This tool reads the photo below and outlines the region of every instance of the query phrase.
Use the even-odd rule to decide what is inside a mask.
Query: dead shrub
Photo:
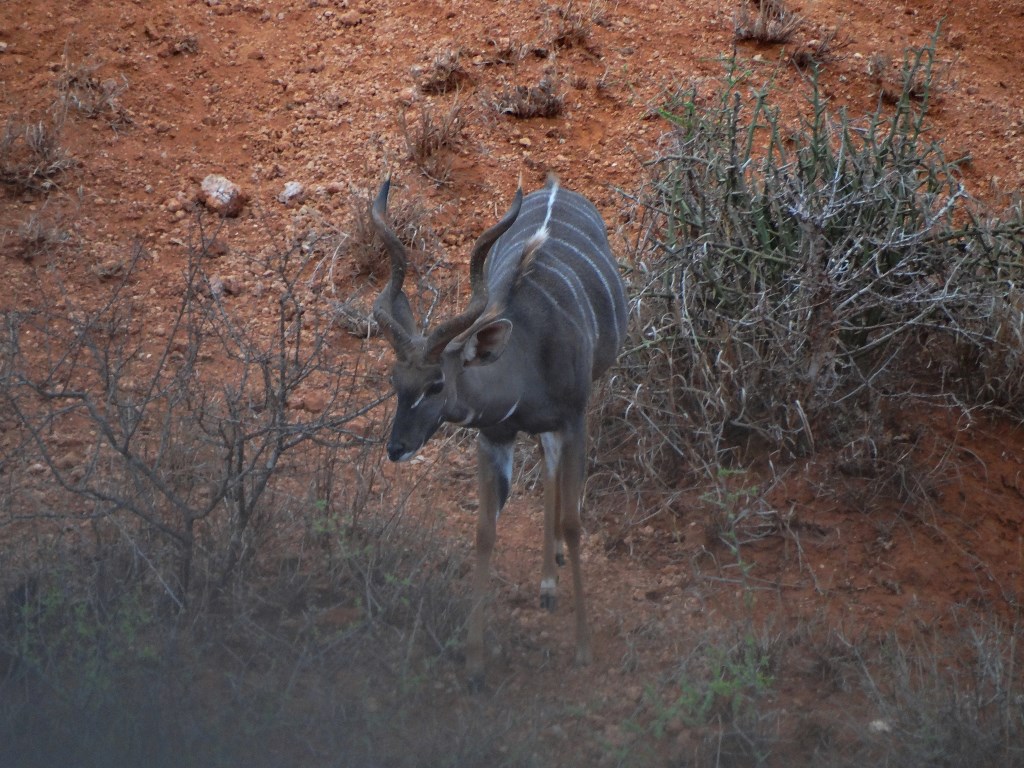
[[[328,343],[334,327],[331,314],[314,310],[304,287],[309,258],[298,246],[269,255],[262,266],[275,280],[277,318],[264,329],[238,319],[239,309],[229,295],[215,291],[202,246],[192,247],[178,305],[162,335],[147,334],[129,291],[149,260],[138,246],[111,280],[106,301],[96,309],[77,308],[76,296],[66,291],[40,303],[39,313],[4,315],[9,365],[1,400],[55,488],[64,490],[95,517],[120,526],[159,580],[169,605],[182,608],[198,595],[192,587],[226,587],[252,563],[271,527],[270,513],[288,493],[286,477],[304,463],[303,449],[314,443],[362,444],[345,426],[381,400],[355,404],[362,388]],[[70,454],[60,442],[62,435],[90,432],[98,437]]]

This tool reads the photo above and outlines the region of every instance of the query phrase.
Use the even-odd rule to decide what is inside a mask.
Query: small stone
[[[59,469],[65,471],[69,470],[82,463],[82,458],[75,453],[67,453],[57,458],[54,465]]]
[[[214,258],[224,256],[229,252],[229,248],[226,242],[222,238],[216,237],[211,241],[204,244],[204,249],[205,255]]]
[[[284,186],[283,190],[277,197],[278,201],[287,206],[295,205],[300,203],[304,200],[306,195],[304,186],[299,181],[289,181]]]
[[[210,294],[216,298],[221,298],[224,296],[240,295],[242,291],[242,285],[238,278],[233,276],[216,276],[210,279],[209,284]]]
[[[241,211],[247,199],[238,186],[223,176],[215,174],[210,174],[204,178],[201,184],[201,200],[207,208],[223,217],[236,217]]]
[[[296,406],[308,412],[316,414],[323,413],[327,407],[328,401],[326,394],[318,391],[307,391],[302,394]]]
[[[242,282],[235,276],[227,276],[223,279],[225,292],[230,295],[240,295],[243,291]]]
[[[124,263],[116,258],[112,258],[103,261],[98,264],[94,265],[93,270],[94,274],[101,279],[108,279],[117,275],[124,269]]]

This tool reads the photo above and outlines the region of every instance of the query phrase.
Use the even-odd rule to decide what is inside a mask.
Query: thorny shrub
[[[673,97],[660,113],[671,126],[659,155],[649,163],[651,179],[636,198],[643,213],[632,281],[633,324],[617,378],[619,395],[605,402],[606,420],[618,424],[601,432],[610,450],[631,452],[627,465],[668,482],[694,470],[714,476],[717,466],[740,459],[740,448],[751,442],[785,456],[807,455],[823,442],[843,445],[842,422],[861,423],[858,410],[917,394],[960,399],[969,405],[999,405],[1019,413],[1024,375],[1024,296],[1021,292],[1024,216],[1018,206],[997,217],[968,195],[955,166],[926,134],[927,88],[936,56],[933,44],[908,52],[904,92],[892,109],[882,104],[862,121],[831,111],[814,78],[808,88],[809,115],[795,131],[784,126],[768,86],[756,88],[734,58],[720,91],[706,98],[693,89]]]
[[[261,521],[265,523],[288,467],[301,466],[303,449],[317,443],[355,444],[364,438],[349,426],[378,402],[358,403],[360,370],[343,363],[330,348],[333,318],[315,310],[302,286],[306,257],[299,245],[276,251],[263,266],[275,281],[269,300],[274,320],[264,329],[242,319],[230,294],[239,287],[206,272],[204,254],[212,238],[201,230],[191,251],[177,307],[159,329],[151,328],[133,291],[138,270],[145,268],[148,256],[137,245],[104,302],[95,309],[78,305],[73,292],[63,289],[28,312],[5,313],[5,378],[0,396],[25,444],[13,464],[32,456],[54,485],[73,499],[72,513],[82,520],[112,520],[134,543],[173,603],[186,606],[195,569],[226,585],[253,554]]]
[[[464,571],[461,556],[437,535],[436,519],[407,519],[406,502],[414,489],[393,486],[381,469],[381,377],[362,368],[362,356],[337,353],[338,319],[311,278],[318,249],[307,240],[287,245],[262,258],[262,285],[237,286],[210,273],[209,246],[221,232],[207,230],[200,219],[171,311],[154,320],[136,286],[151,260],[140,246],[126,256],[123,269],[109,278],[103,303],[84,303],[70,287],[43,281],[33,309],[5,311],[0,342],[0,476],[4,479],[0,513],[0,765],[279,765],[297,753],[344,754],[357,762],[399,764],[411,754],[432,764],[454,751],[477,764],[494,763],[495,745],[488,724],[455,722],[433,709],[437,660],[454,653],[469,609],[452,584]],[[238,290],[270,311],[242,310]],[[398,722],[415,746],[389,738]]]

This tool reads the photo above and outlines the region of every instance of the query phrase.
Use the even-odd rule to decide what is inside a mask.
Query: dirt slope
[[[76,92],[69,71],[105,95],[91,118],[71,108],[63,123],[62,141],[78,163],[48,193],[3,191],[0,219],[4,309],[32,309],[40,282],[59,272],[84,306],[103,293],[103,279],[139,242],[158,265],[138,287],[149,323],[160,324],[174,305],[174,289],[196,221],[188,210],[205,175],[219,172],[239,184],[250,199],[240,216],[223,223],[218,269],[258,317],[262,297],[256,255],[313,229],[346,232],[352,224],[352,193],[373,189],[388,170],[398,179],[394,197],[422,201],[449,254],[444,281],[458,285],[471,241],[506,206],[521,173],[526,187],[539,186],[550,171],[596,201],[621,245],[633,238],[620,192],[637,190],[664,126],[651,115],[669,90],[694,84],[709,93],[734,45],[734,3],[649,0],[574,4],[584,14],[580,36],[572,37],[565,3],[320,0],[214,0],[183,2],[62,0],[0,4],[0,99],[8,117],[44,119],[60,93]],[[750,480],[786,524],[789,535],[768,537],[748,549],[759,594],[755,614],[785,630],[807,620],[880,635],[904,624],[933,628],[949,621],[951,607],[967,605],[1009,616],[1024,592],[1024,432],[1013,426],[922,409],[904,429],[921,431],[922,456],[945,457],[942,472],[927,479],[929,504],[866,499],[834,458],[786,469],[785,482],[762,487]],[[730,577],[728,554],[709,542],[707,509],[695,498],[675,498],[655,521],[605,492],[591,506],[585,557],[595,631],[595,666],[572,670],[567,600],[555,619],[535,609],[540,541],[537,491],[521,485],[502,519],[496,563],[495,631],[504,650],[492,672],[497,693],[489,706],[534,706],[554,718],[537,737],[556,746],[597,731],[603,738],[575,746],[565,765],[595,763],[626,738],[619,726],[644,696],[641,682],[667,671],[705,629],[735,615],[743,590]],[[970,156],[963,173],[972,193],[995,201],[1024,180],[1024,71],[1018,62],[1024,11],[1017,3],[807,0],[792,7],[807,18],[794,46],[837,30],[837,56],[822,69],[827,94],[854,115],[874,108],[881,87],[868,71],[879,55],[897,63],[906,45],[925,43],[941,23],[939,54],[948,65],[930,122],[951,157]],[[398,117],[414,126],[425,108],[444,115],[458,101],[465,126],[451,156],[450,179],[438,186],[409,159]],[[514,85],[534,86],[552,77],[565,97],[561,116],[520,120],[498,113],[493,104]],[[763,79],[774,77],[781,101],[796,109],[804,73],[785,61],[785,47],[742,44],[738,55]],[[450,509],[450,532],[470,546],[474,516],[442,489],[472,494],[466,456],[453,479],[440,474],[435,504]],[[428,96],[419,89],[438,54],[458,52],[463,74],[458,91]],[[351,264],[341,263],[333,286],[340,295],[371,295],[378,284]],[[34,219],[51,222],[64,241],[26,258],[25,226]],[[792,684],[792,709],[812,713],[823,707],[823,693]],[[277,199],[288,180],[304,184],[305,202],[287,207]],[[585,699],[605,704],[585,717],[565,716],[567,702]],[[455,666],[447,674],[446,702],[464,707]],[[371,347],[386,359],[380,340]]]

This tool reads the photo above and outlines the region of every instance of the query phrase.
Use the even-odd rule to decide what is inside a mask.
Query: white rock
[[[289,181],[284,186],[283,190],[277,197],[278,201],[286,205],[292,205],[302,202],[305,198],[305,188],[299,181]]]
[[[868,724],[868,730],[872,733],[878,734],[885,733],[890,733],[892,730],[891,726],[885,721],[880,719],[872,721]]]
[[[210,174],[204,178],[201,184],[202,194],[202,201],[207,208],[223,217],[234,217],[239,214],[247,199],[238,186],[223,176],[214,174]]]

